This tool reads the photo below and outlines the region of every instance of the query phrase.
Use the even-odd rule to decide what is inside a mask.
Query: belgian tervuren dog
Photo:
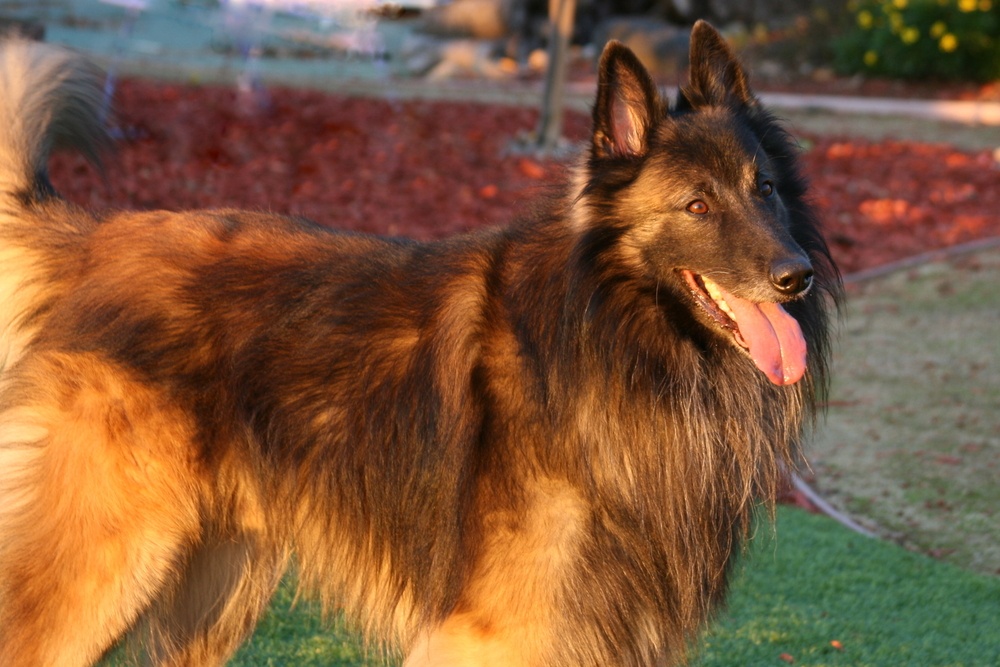
[[[728,572],[759,503],[773,500],[825,378],[828,313],[840,283],[808,202],[791,138],[760,105],[731,49],[711,26],[700,22],[692,32],[690,80],[669,107],[636,57],[621,44],[608,44],[600,63],[591,142],[563,196],[540,204],[537,215],[504,228],[428,243],[335,232],[304,220],[238,210],[90,213],[59,198],[45,175],[49,149],[67,145],[97,155],[103,142],[100,75],[82,60],[52,47],[10,40],[0,50],[0,660],[5,667],[90,665],[123,636],[136,637],[146,661],[158,665],[218,666],[246,639],[287,567],[295,566],[302,589],[347,614],[370,639],[400,648],[407,667],[666,665],[678,660],[724,596]]]

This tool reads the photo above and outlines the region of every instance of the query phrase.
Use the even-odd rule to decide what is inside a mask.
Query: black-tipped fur
[[[755,100],[732,53],[712,27],[700,22],[692,35],[692,79],[674,110],[665,109],[649,76],[630,50],[611,43],[602,58],[590,151],[561,198],[542,204],[538,216],[498,229],[427,244],[336,232],[300,219],[236,210],[91,214],[48,194],[43,167],[51,145],[64,138],[87,150],[101,144],[99,86],[87,67],[52,47],[17,45],[0,49],[0,620],[0,664],[9,667],[89,665],[123,635],[136,639],[153,665],[220,666],[253,629],[283,571],[294,561],[303,590],[345,613],[370,638],[405,652],[405,667],[643,667],[679,661],[724,598],[729,572],[760,503],[773,503],[826,375],[828,309],[840,286],[797,168],[795,144]],[[809,346],[803,379],[763,373],[760,360],[778,352],[750,352],[705,291],[709,280],[746,311],[775,319],[789,341]],[[815,267],[814,289],[776,293],[768,269],[794,255]]]

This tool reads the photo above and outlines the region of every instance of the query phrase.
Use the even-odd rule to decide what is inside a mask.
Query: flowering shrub
[[[982,81],[1000,79],[1000,0],[849,0],[848,7],[852,21],[851,25],[835,45],[837,69],[843,73],[862,72],[898,78],[918,78],[967,79]]]

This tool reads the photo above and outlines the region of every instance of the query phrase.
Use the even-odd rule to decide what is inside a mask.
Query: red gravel
[[[338,227],[430,239],[481,225],[503,223],[529,199],[566,174],[565,165],[504,154],[516,134],[533,129],[538,115],[531,109],[434,102],[399,102],[349,98],[303,90],[272,90],[272,108],[267,111],[244,110],[232,89],[124,81],[116,101],[125,138],[102,179],[75,156],[56,156],[52,166],[52,181],[67,197],[88,207],[167,208],[238,206],[298,214]],[[929,250],[1000,233],[1000,168],[989,151],[969,153],[946,146],[894,141],[879,142],[809,137],[811,146],[804,159],[835,256],[846,273]],[[583,140],[589,124],[583,115],[571,114],[567,121],[567,136]]]

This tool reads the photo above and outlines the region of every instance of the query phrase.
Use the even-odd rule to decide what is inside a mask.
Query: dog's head
[[[746,352],[774,384],[795,384],[806,370],[807,344],[798,320],[785,307],[806,298],[813,288],[816,261],[827,262],[828,256],[804,197],[805,186],[795,167],[796,146],[758,102],[749,87],[745,73],[722,36],[706,22],[698,22],[691,33],[690,82],[681,89],[675,108],[669,109],[661,101],[651,77],[631,51],[619,43],[609,43],[601,58],[590,151],[581,175],[575,222],[585,232],[613,235],[623,258],[654,282],[658,289],[669,289],[688,304],[697,322]]]

